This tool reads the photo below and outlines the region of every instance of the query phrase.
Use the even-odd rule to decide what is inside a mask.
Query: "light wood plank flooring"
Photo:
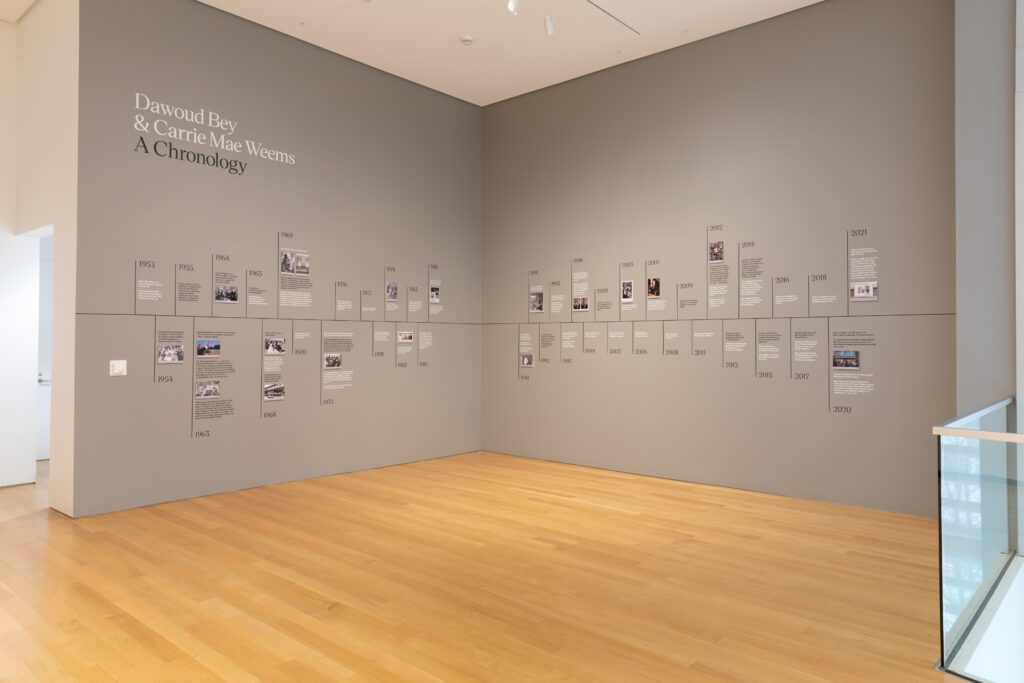
[[[932,670],[939,649],[936,523],[928,520],[485,453],[472,454],[221,495],[73,521],[46,509],[0,521],[0,680],[177,681],[787,681],[956,681]]]
[[[49,459],[36,462],[36,485],[24,485],[0,488],[0,522],[39,510],[45,509],[48,505],[49,467]]]

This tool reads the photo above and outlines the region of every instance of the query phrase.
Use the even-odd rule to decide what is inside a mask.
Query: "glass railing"
[[[1024,649],[1016,644],[1024,641],[1024,572],[1020,572],[1020,530],[1017,523],[1024,496],[1019,496],[1019,472],[1024,472],[1020,458],[1022,437],[1016,433],[1016,407],[1013,399],[1007,399],[984,409],[933,429],[939,440],[939,479],[942,628],[942,667],[951,672],[983,683],[1006,683],[1024,681]]]

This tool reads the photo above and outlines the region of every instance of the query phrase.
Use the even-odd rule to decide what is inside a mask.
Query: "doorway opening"
[[[42,507],[48,507],[49,462],[50,456],[52,357],[53,335],[54,249],[54,236],[50,234],[40,238],[39,291],[39,326],[37,383],[38,387],[37,404],[36,488],[36,502]]]
[[[5,267],[2,282],[12,335],[30,343],[5,356],[3,370],[16,394],[6,412],[15,411],[0,422],[8,442],[0,466],[0,522],[47,508],[49,504],[49,460],[50,456],[52,353],[53,340],[54,242],[52,226],[47,226],[19,236],[3,235],[2,255]]]
[[[38,369],[37,377],[38,389],[37,436],[36,461],[48,461],[50,456],[51,396],[52,365],[53,293],[53,234],[40,238],[39,299],[39,316]]]

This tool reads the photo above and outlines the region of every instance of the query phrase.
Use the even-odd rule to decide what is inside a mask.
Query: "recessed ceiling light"
[[[508,0],[507,6],[508,10],[514,14],[518,15],[518,9],[520,0]]]
[[[463,44],[468,46],[473,44],[474,38],[472,35],[467,33],[461,36],[460,40]]]

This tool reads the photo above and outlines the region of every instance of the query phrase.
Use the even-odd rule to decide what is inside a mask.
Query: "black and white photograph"
[[[572,307],[573,305],[573,311],[580,312],[589,311],[589,296],[581,296],[577,297],[573,297]]]
[[[295,252],[293,263],[294,269],[294,273],[298,275],[304,275],[308,276],[310,273],[309,254],[307,253]]]
[[[440,303],[440,286],[430,286],[429,297],[429,303],[436,304]]]
[[[215,301],[219,303],[238,303],[238,287],[231,285],[221,285],[219,284],[215,286]]]
[[[520,367],[530,368],[534,367],[534,353],[520,353]]]
[[[386,301],[393,302],[398,301],[398,294],[399,292],[398,283],[393,281],[387,281],[385,287],[385,297]]]
[[[210,381],[195,382],[195,396],[197,399],[210,398],[219,398],[221,394],[220,391],[220,380],[212,380]]]
[[[265,354],[270,355],[282,355],[286,353],[286,340],[283,338],[265,338],[264,342],[265,346]]]
[[[295,259],[295,253],[287,251],[281,251],[280,273],[285,274],[295,274],[295,267],[294,263]]]
[[[538,313],[544,311],[544,294],[541,292],[531,292],[529,295],[529,313]]]
[[[412,343],[414,339],[414,335],[412,331],[403,331],[399,330],[397,333],[397,343]]]
[[[832,367],[835,369],[860,369],[859,351],[853,350],[834,350],[833,354]]]
[[[724,241],[709,242],[709,263],[718,263],[724,261]]]
[[[157,362],[161,364],[172,364],[183,363],[185,354],[183,344],[168,344],[166,345],[159,345],[158,349]]]
[[[660,298],[660,278],[647,278],[647,298]]]
[[[221,350],[221,344],[220,340],[198,340],[196,344],[196,357],[207,357],[220,356]]]
[[[342,367],[342,355],[339,353],[325,353],[324,356],[323,365],[324,369],[334,369]]]
[[[274,383],[270,384],[264,384],[263,393],[263,397],[264,401],[272,401],[283,400],[285,397],[285,387],[283,383]]]
[[[631,303],[634,301],[633,288],[633,280],[621,280],[621,303]]]

